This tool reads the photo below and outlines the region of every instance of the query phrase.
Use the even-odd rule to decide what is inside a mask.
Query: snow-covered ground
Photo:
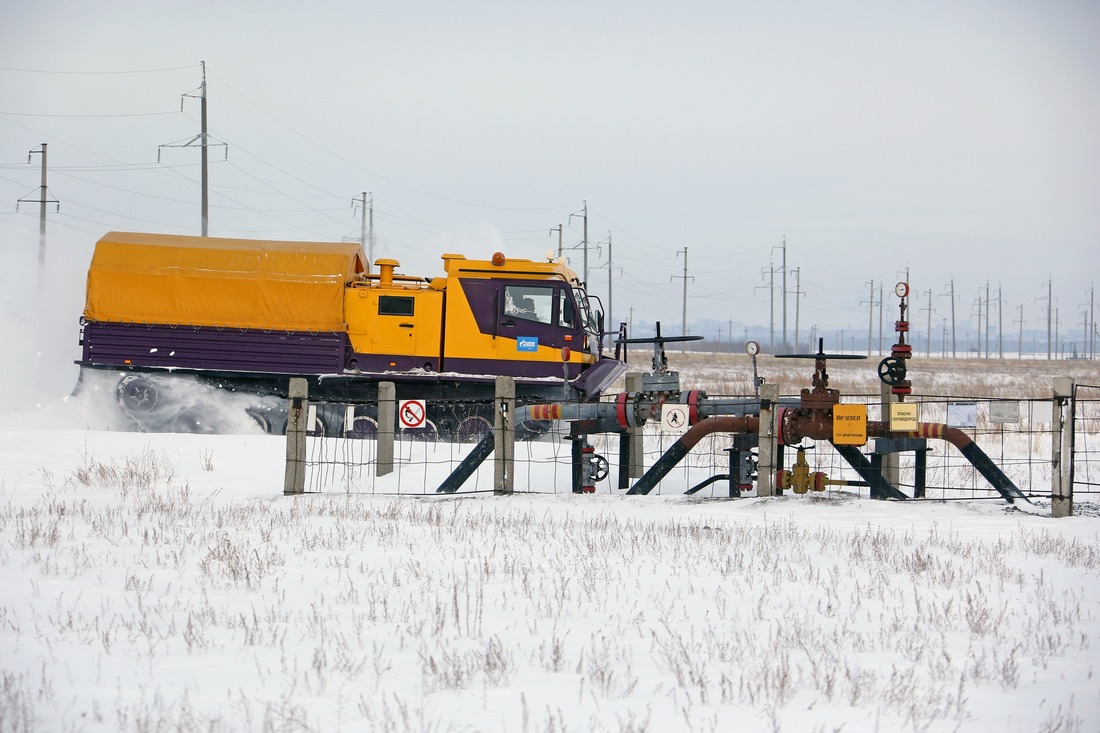
[[[1072,519],[1049,519],[1049,507],[1010,506],[1002,502],[874,502],[843,493],[720,501],[676,496],[571,495],[565,485],[512,496],[390,496],[342,493],[283,497],[284,439],[261,435],[201,436],[109,432],[69,409],[48,420],[8,419],[0,432],[0,731],[728,731],[1092,731],[1100,729],[1100,511],[1092,504]]]

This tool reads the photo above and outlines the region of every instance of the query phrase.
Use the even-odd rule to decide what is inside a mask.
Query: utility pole
[[[1004,359],[1003,340],[1003,307],[1002,288],[999,282],[998,287],[998,359]]]
[[[1054,314],[1054,331],[1055,335],[1054,340],[1055,352],[1055,356],[1060,359],[1062,351],[1060,343],[1060,320],[1059,309],[1055,309]]]
[[[1090,320],[1091,326],[1089,335],[1090,347],[1089,345],[1090,360],[1095,358],[1095,341],[1096,333],[1095,310],[1094,289],[1094,285],[1090,283]]]
[[[1090,360],[1095,358],[1095,339],[1096,333],[1095,310],[1094,289],[1094,285],[1090,283],[1090,320],[1091,326],[1089,335],[1090,347],[1089,345]]]
[[[873,324],[874,306],[874,298],[875,292],[873,278],[869,283],[870,288],[869,313],[868,329],[867,352],[868,358],[872,352]]]
[[[1019,324],[1018,345],[1018,359],[1022,359],[1023,335],[1023,327],[1025,323],[1023,316],[1023,304],[1018,305],[1019,316],[1016,322]]]
[[[990,354],[990,299],[991,297],[989,280],[987,280],[985,287],[986,298],[985,301],[985,320],[986,324],[985,333],[985,350],[986,358],[989,358]]]
[[[583,200],[582,214],[570,214],[570,220],[575,216],[581,217],[583,224],[583,238],[582,242],[583,248],[583,285],[587,290],[588,282],[588,272],[589,268],[588,261],[588,212],[586,200]]]
[[[608,330],[616,330],[613,317],[613,288],[612,284],[613,276],[612,239],[612,234],[609,230],[608,235],[608,290],[608,305],[607,322],[605,328]]]
[[[932,333],[931,329],[932,317],[934,310],[932,306],[932,290],[928,289],[926,292],[928,297],[928,304],[926,308],[922,309],[927,311],[927,326],[926,333],[928,342],[927,343],[927,356],[931,358],[932,346]]]
[[[794,341],[793,346],[794,352],[797,352],[799,347],[799,327],[800,305],[800,298],[801,294],[800,285],[800,267],[794,269],[796,283],[794,293],[796,297]]]
[[[198,98],[200,102],[200,133],[184,142],[171,143],[158,146],[158,164],[160,160],[160,150],[167,147],[194,147],[197,141],[201,151],[201,236],[208,236],[209,207],[208,190],[208,148],[213,146],[228,147],[223,143],[210,144],[209,140],[207,108],[207,90],[205,70],[205,61],[201,61],[202,78],[199,90],[183,94],[181,98],[181,112],[186,98]]]
[[[775,338],[774,334],[775,326],[775,310],[774,306],[775,274],[774,261],[770,258],[769,264],[770,278],[770,322],[769,351],[775,354]]]
[[[1087,353],[1089,361],[1094,358],[1094,341],[1095,321],[1094,312],[1095,308],[1094,295],[1094,286],[1090,283],[1089,296],[1089,302],[1081,307],[1088,307],[1084,312],[1083,320],[1084,338],[1082,346],[1082,358]]]
[[[879,289],[879,299],[878,342],[879,354],[884,350],[883,337],[883,308],[884,304],[883,291],[883,285],[880,280]]]
[[[1052,339],[1053,317],[1052,280],[1048,278],[1048,289],[1047,328],[1047,355],[1049,361],[1052,357]]]
[[[558,247],[557,254],[560,259],[563,255],[563,226],[564,225],[560,224],[550,229],[551,234],[556,230],[558,234]]]
[[[583,245],[584,257],[583,261],[584,277],[584,286],[587,290],[588,284],[588,213],[586,199],[583,202]]]
[[[977,339],[977,355],[980,360],[982,353],[982,305],[981,290],[979,287],[979,295],[977,301],[977,314],[978,318]]]
[[[785,354],[789,352],[787,337],[787,302],[788,298],[787,283],[787,250],[785,234],[782,239],[782,243],[781,247],[782,253],[782,264],[781,268],[782,276],[782,334],[783,350]]]
[[[203,238],[208,236],[209,207],[208,190],[208,129],[207,106],[207,92],[205,70],[205,62],[201,61],[202,75],[200,100],[201,170],[201,230]]]
[[[687,335],[686,321],[687,307],[687,283],[689,279],[695,279],[688,275],[687,262],[687,246],[682,249],[677,251],[677,256],[682,252],[684,256],[683,275],[681,276],[672,276],[672,279],[679,277],[683,278],[683,295],[682,318],[682,335]]]
[[[39,215],[39,244],[38,259],[39,283],[40,287],[45,284],[46,241],[46,209],[48,203],[54,203],[59,211],[59,201],[48,199],[47,174],[47,143],[42,143],[39,147],[28,152],[28,165],[31,161],[31,155],[36,154],[41,154],[41,183],[38,191]],[[17,212],[19,203],[31,201],[35,199],[22,198],[17,201]]]
[[[955,302],[956,298],[953,277],[950,282],[950,286],[949,294],[951,301],[951,342],[952,358],[956,358],[956,325]]]
[[[353,200],[353,207],[357,204],[361,206],[361,221],[360,244],[363,249],[367,252],[368,262],[368,268],[374,261],[374,242],[373,209],[373,193],[363,192],[360,196]]]
[[[769,286],[768,284],[770,299],[769,334],[768,349],[768,353],[775,353],[774,343],[775,345],[775,307],[774,300],[775,280],[774,276],[775,272],[774,263],[769,255],[769,266],[766,271],[769,275]],[[754,289],[754,291],[765,287],[762,285]],[[763,268],[760,274],[764,275]]]

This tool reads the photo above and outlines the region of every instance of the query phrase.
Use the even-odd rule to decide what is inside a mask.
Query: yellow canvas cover
[[[97,242],[88,275],[85,318],[90,321],[267,329],[292,331],[335,332],[346,330],[343,309],[345,284],[364,271],[366,258],[359,244],[349,243],[284,242],[116,232],[108,233]]]

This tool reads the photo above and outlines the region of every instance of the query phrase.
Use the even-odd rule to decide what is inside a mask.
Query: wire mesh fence
[[[1074,465],[1074,493],[1080,496],[1095,498],[1100,494],[1100,385],[1076,385],[1073,406],[1075,418],[1075,428],[1073,445]]]
[[[432,496],[493,426],[494,402],[441,401],[423,406],[424,421],[414,426],[403,424],[400,414],[394,429],[393,471],[378,472],[378,427],[370,405],[316,405],[328,423],[307,441],[306,491]],[[944,424],[963,430],[1026,497],[1050,497],[1055,448],[1054,400],[957,397],[916,398],[919,422]],[[946,441],[928,439],[923,457],[913,450],[888,454],[873,437],[860,450],[878,467],[890,472],[890,481],[907,496],[938,500],[969,499],[1003,500],[1001,495],[960,451]],[[512,476],[516,492],[568,494],[576,490],[575,457],[570,420],[518,420]],[[703,438],[655,487],[654,494],[682,494],[690,491],[700,498],[728,497],[739,467],[731,465],[734,435],[716,432]],[[1100,481],[1100,386],[1078,385],[1072,405],[1075,414],[1074,457],[1074,494],[1080,500],[1096,500]],[[871,491],[854,467],[826,441],[808,441],[783,447],[782,466],[790,470],[801,448],[810,470],[826,474],[824,493],[870,497]],[[599,493],[624,493],[640,476],[629,476],[626,462],[621,459],[626,433],[615,431],[593,433],[586,438],[606,463],[606,476],[595,486]],[[681,438],[680,434],[663,430],[657,418],[636,429],[643,433],[641,466],[650,467]],[[492,460],[486,460],[461,484],[458,494],[491,493],[495,489]],[[865,403],[869,422],[889,420],[878,394],[845,396],[843,403]],[[744,396],[709,395],[707,399],[716,404]],[[602,414],[614,414],[614,397],[601,404]],[[751,487],[743,495],[755,495]]]

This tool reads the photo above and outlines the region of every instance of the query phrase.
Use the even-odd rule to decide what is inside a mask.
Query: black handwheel
[[[905,379],[907,371],[904,360],[894,357],[886,357],[880,363],[878,369],[878,374],[881,381],[885,384],[891,386],[898,384]]]
[[[592,478],[594,482],[600,481],[607,477],[609,472],[609,463],[605,457],[598,454],[594,454],[592,459],[593,465],[594,463]]]

